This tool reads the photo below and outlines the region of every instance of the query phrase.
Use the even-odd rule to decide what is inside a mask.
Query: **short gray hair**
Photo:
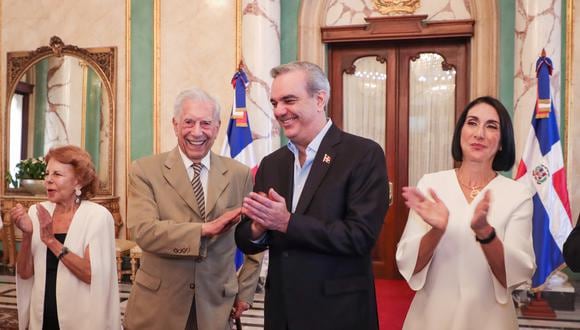
[[[330,97],[330,84],[326,75],[319,66],[310,62],[302,61],[295,61],[289,63],[280,65],[271,69],[270,73],[272,78],[275,78],[280,75],[295,71],[302,71],[306,73],[307,77],[306,88],[309,95],[312,96],[321,91],[325,92],[327,96],[324,106],[326,106]]]
[[[180,117],[182,109],[182,105],[184,101],[189,100],[195,102],[197,101],[202,102],[207,102],[212,105],[213,113],[213,119],[220,123],[220,106],[216,99],[203,90],[197,87],[193,87],[180,92],[176,98],[174,105],[174,111],[173,115],[176,120]]]

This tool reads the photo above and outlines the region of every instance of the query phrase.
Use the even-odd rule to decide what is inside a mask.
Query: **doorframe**
[[[474,27],[470,45],[470,94],[468,98],[472,99],[478,96],[488,95],[497,97],[499,90],[499,81],[497,76],[499,59],[499,14],[497,0],[468,0],[467,4],[472,18],[476,23]],[[321,39],[321,29],[326,21],[326,11],[331,0],[322,0],[318,1],[301,1],[298,22],[298,54],[297,59],[303,61],[310,61],[325,69],[326,61],[326,49],[325,44]]]

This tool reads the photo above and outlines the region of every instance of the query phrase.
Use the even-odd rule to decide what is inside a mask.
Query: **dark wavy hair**
[[[498,171],[506,171],[512,168],[515,161],[515,145],[513,127],[509,113],[503,104],[498,100],[490,96],[483,96],[477,98],[469,103],[465,108],[459,118],[455,127],[452,143],[452,155],[455,161],[461,162],[463,159],[463,153],[461,147],[461,131],[465,123],[468,112],[476,105],[484,103],[489,105],[495,109],[498,115],[500,124],[500,147],[494,158],[492,165],[493,170]]]
[[[46,155],[45,158],[46,163],[53,159],[61,163],[72,165],[75,175],[82,187],[80,199],[89,199],[95,195],[98,184],[95,168],[92,162],[91,157],[88,152],[76,146],[70,145],[51,148]]]

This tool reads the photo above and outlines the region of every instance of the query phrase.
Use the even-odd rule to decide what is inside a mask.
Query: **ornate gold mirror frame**
[[[104,90],[107,94],[109,112],[101,124],[106,125],[108,144],[103,150],[98,150],[101,155],[106,153],[107,160],[103,167],[106,179],[99,177],[100,184],[97,192],[97,196],[108,196],[114,194],[114,153],[115,139],[114,141],[116,102],[116,47],[82,48],[72,45],[66,45],[58,36],[53,36],[48,46],[44,46],[32,51],[7,52],[7,82],[3,137],[4,141],[2,148],[4,156],[2,162],[0,177],[0,195],[12,195],[22,193],[8,188],[6,181],[7,171],[9,162],[10,130],[10,109],[12,97],[15,93],[16,87],[26,72],[39,62],[50,57],[55,57],[59,58],[68,55],[74,57],[87,64],[98,76],[103,84]],[[82,132],[86,131],[83,122]]]

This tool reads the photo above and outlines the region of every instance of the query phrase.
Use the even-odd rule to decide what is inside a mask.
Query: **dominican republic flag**
[[[533,243],[537,267],[536,271],[532,279],[532,288],[542,287],[552,272],[564,263],[562,252],[563,245],[572,228],[571,214],[566,183],[566,175],[554,106],[550,94],[550,78],[553,68],[552,61],[543,53],[536,63],[536,71],[538,82],[538,96],[531,122],[531,126],[516,176],[516,180],[525,184],[534,192],[533,201],[534,206],[533,217]]]
[[[234,100],[232,108],[230,120],[228,126],[226,139],[223,146],[222,155],[228,156],[239,161],[252,169],[253,175],[257,169],[257,164],[255,155],[252,144],[253,141],[248,116],[246,109],[246,91],[249,81],[243,69],[239,69],[234,75],[231,81],[234,93],[233,98]]]
[[[249,81],[244,71],[240,68],[234,75],[231,81],[234,91],[234,100],[232,108],[231,115],[227,130],[227,134],[222,152],[222,155],[235,159],[249,167],[254,175],[257,169],[257,164],[252,144],[253,141],[248,116],[246,109],[246,91]],[[244,257],[242,252],[237,249],[235,258],[236,270],[243,264]]]

